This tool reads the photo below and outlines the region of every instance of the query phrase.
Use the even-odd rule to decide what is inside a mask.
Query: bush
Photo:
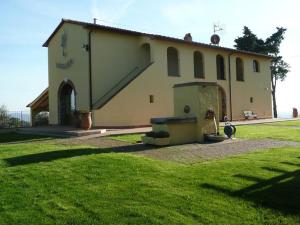
[[[0,108],[0,128],[4,128],[8,126],[8,119],[9,121],[8,111],[5,105],[1,105]]]
[[[35,117],[34,122],[35,120],[35,125],[38,126],[47,126],[49,123],[49,113],[47,112],[42,112],[38,113]]]

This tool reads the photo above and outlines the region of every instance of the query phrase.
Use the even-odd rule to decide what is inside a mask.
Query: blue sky
[[[286,38],[282,45],[281,52],[285,59],[291,66],[291,71],[286,81],[280,84],[278,90],[278,103],[280,111],[291,111],[292,106],[300,108],[300,100],[297,96],[300,82],[300,26],[299,15],[300,2],[296,0],[283,1],[275,0],[254,0],[250,1],[236,0],[217,0],[213,1],[195,0],[159,0],[146,1],[128,0],[88,0],[84,1],[68,0],[63,1],[53,0],[12,0],[1,2],[0,30],[0,104],[6,104],[9,110],[26,110],[26,104],[32,100],[43,90],[47,87],[48,79],[47,56],[47,49],[41,46],[58,24],[62,18],[66,18],[91,22],[94,17],[98,18],[98,23],[112,26],[116,26],[146,32],[162,34],[181,38],[188,32],[192,33],[193,40],[208,43],[213,30],[213,23],[219,23],[226,29],[221,34],[221,46],[232,47],[234,39],[242,34],[242,29],[244,25],[248,26],[255,34],[264,39],[274,32],[277,26],[282,26],[287,28]]]

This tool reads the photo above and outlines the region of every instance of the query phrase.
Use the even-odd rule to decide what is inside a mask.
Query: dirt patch
[[[114,140],[107,138],[96,138],[81,140],[74,138],[58,140],[59,144],[75,145],[88,145],[98,147],[106,150],[110,149],[112,150],[107,152],[116,152],[131,153],[157,159],[185,163],[196,163],[204,160],[220,158],[236,155],[253,151],[287,146],[300,147],[300,142],[283,141],[268,139],[257,139],[247,140],[243,139],[227,140],[223,142],[215,143],[207,143],[201,144],[197,143],[165,147],[161,148],[139,144],[131,144],[126,142]]]

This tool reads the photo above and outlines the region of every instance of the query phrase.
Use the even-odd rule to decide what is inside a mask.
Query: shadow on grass
[[[135,144],[137,145],[132,145],[124,146],[109,148],[90,148],[72,149],[52,151],[33,154],[20,156],[9,158],[3,159],[8,165],[9,166],[14,166],[30,164],[34,163],[47,162],[54,161],[54,160],[70,158],[74,157],[90,155],[94,154],[115,153],[125,153],[141,151],[149,150],[154,148],[156,147],[140,144]]]
[[[233,197],[242,198],[247,200],[252,201],[261,206],[277,210],[283,213],[295,215],[300,213],[300,169],[290,172],[273,168],[261,168],[264,170],[276,172],[281,174],[270,179],[262,179],[257,177],[239,174],[234,176],[234,177],[248,180],[256,182],[256,183],[245,188],[235,191],[228,189],[222,187],[214,184],[210,184],[206,183],[201,185],[202,187],[226,194]],[[286,161],[281,163],[286,164]],[[295,166],[296,164],[292,164]]]
[[[33,142],[45,140],[49,140],[53,139],[53,137],[42,135],[23,134],[22,134],[14,132],[9,132],[11,133],[4,133],[0,134],[0,144],[7,144],[24,143]]]
[[[295,166],[300,167],[300,163],[284,162],[280,162],[283,164],[291,166]]]

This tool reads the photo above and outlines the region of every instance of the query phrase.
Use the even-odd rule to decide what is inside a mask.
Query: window
[[[204,75],[204,69],[203,56],[201,52],[197,51],[195,51],[194,54],[194,77],[197,78],[205,78]]]
[[[168,75],[171,76],[180,76],[179,73],[179,62],[178,53],[177,49],[173,48],[174,47],[169,47],[167,50],[167,57],[168,71]]]
[[[72,89],[70,97],[70,100],[71,110],[74,111],[76,110],[76,98],[74,89]]]
[[[151,60],[151,49],[150,45],[151,44],[145,43],[141,46],[140,51],[140,55],[141,65],[146,66],[150,64]]]
[[[244,81],[244,67],[243,62],[241,58],[236,58],[236,80],[239,81]]]
[[[149,101],[150,103],[154,103],[154,95],[149,95]]]
[[[225,80],[225,69],[224,60],[223,56],[219,55],[218,54],[216,58],[217,74],[217,79],[220,80]]]
[[[260,68],[259,63],[257,60],[253,60],[253,71],[256,72],[260,72]]]
[[[250,97],[250,103],[253,103],[253,97]]]

